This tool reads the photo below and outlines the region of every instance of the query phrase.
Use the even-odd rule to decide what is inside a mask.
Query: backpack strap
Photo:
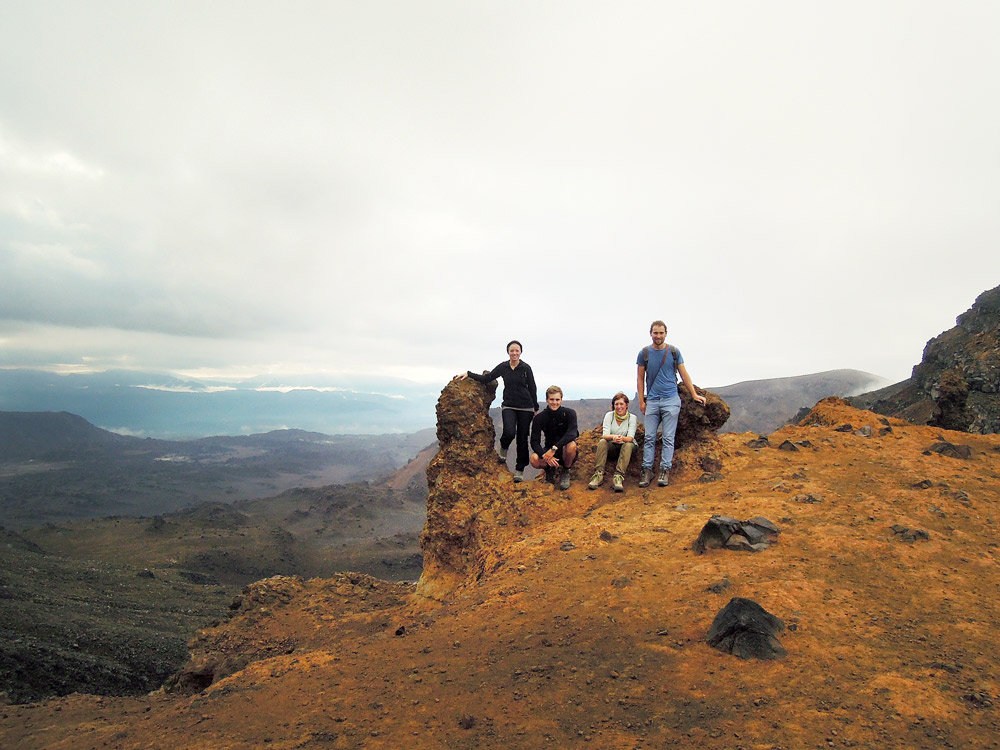
[[[679,352],[677,348],[672,345],[668,344],[664,351],[663,356],[661,360],[660,367],[664,364],[668,351],[672,358],[674,380],[676,383],[678,370],[678,362]],[[644,368],[648,369],[650,346],[645,346],[642,350]]]

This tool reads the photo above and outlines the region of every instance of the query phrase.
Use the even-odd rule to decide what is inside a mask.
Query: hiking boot
[[[514,483],[519,483],[524,481],[523,469],[518,469],[514,472],[513,479]]]
[[[561,476],[559,484],[559,490],[568,490],[571,485],[570,474],[568,469],[566,469],[561,472]]]
[[[643,468],[641,472],[640,480],[638,484],[639,488],[644,488],[648,487],[652,479],[653,472],[651,468]]]
[[[624,491],[623,480],[623,475],[616,473],[613,478],[613,490],[620,493]]]
[[[595,490],[602,484],[603,480],[603,471],[596,471],[593,475],[588,486],[588,490]]]
[[[657,484],[661,487],[666,487],[669,483],[669,468],[661,468]]]
[[[498,460],[501,465],[506,464],[508,453],[508,448],[500,448],[498,454]]]

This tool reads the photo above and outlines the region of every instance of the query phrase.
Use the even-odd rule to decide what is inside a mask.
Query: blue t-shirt
[[[665,350],[659,350],[649,347],[648,362],[644,362],[643,349],[639,352],[636,364],[645,367],[646,399],[658,398],[663,399],[679,398],[672,352],[669,344]],[[677,354],[677,365],[684,363],[683,356],[675,347]]]

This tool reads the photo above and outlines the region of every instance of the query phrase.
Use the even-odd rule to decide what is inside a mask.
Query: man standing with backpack
[[[652,346],[643,347],[637,358],[637,390],[640,409],[645,416],[645,433],[640,488],[648,487],[652,479],[657,428],[662,429],[662,446],[658,486],[668,486],[674,451],[674,441],[681,405],[677,381],[678,372],[693,399],[704,406],[706,398],[697,394],[692,381],[684,365],[684,360],[677,348],[666,344],[667,327],[663,321],[655,320],[650,327]]]

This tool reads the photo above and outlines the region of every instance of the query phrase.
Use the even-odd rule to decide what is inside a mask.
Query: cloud
[[[267,3],[18,4],[0,38],[0,359],[24,366],[123,366],[164,370],[392,375],[432,382],[499,362],[507,339],[520,338],[539,378],[591,394],[628,389],[650,319],[665,317],[697,380],[716,384],[849,366],[900,379],[919,358],[924,341],[947,327],[998,276],[999,110],[994,92],[1000,55],[991,35],[1000,11],[994,3],[969,2],[935,13],[901,0],[871,5],[621,3],[298,3],[291,9]]]

